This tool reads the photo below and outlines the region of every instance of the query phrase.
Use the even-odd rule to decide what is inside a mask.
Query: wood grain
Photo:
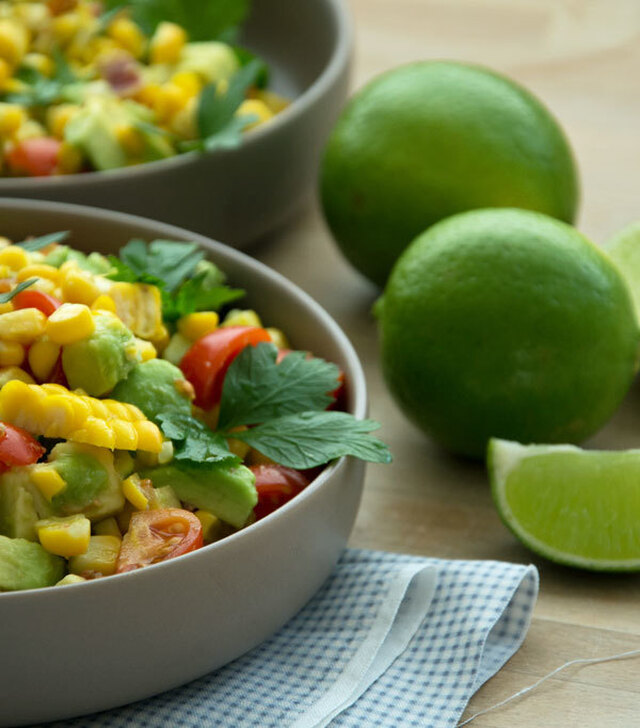
[[[376,329],[370,310],[377,292],[344,262],[331,240],[313,199],[299,216],[253,252],[302,286],[340,322],[353,342],[364,364],[370,393],[372,416],[384,423],[381,434],[391,445],[396,460],[391,467],[369,467],[362,505],[351,540],[353,546],[453,558],[497,559],[536,564],[541,571],[541,592],[530,634],[518,655],[472,699],[467,715],[499,700],[529,684],[570,658],[603,656],[640,647],[640,577],[588,574],[562,568],[531,556],[502,525],[492,505],[484,468],[452,458],[438,449],[403,417],[385,389],[378,363]],[[530,88],[554,111],[569,135],[580,166],[583,192],[579,228],[599,243],[640,214],[640,2],[628,0],[350,0],[357,27],[354,89],[381,72],[399,64],[426,58],[452,58],[483,63],[512,76]],[[573,667],[546,683],[536,692],[472,723],[479,728],[631,727],[640,725],[640,659],[600,665]],[[618,414],[591,443],[600,447],[638,447],[640,442],[640,385],[636,384]]]

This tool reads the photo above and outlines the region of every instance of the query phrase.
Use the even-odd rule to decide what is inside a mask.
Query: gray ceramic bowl
[[[232,536],[190,554],[145,569],[77,585],[0,594],[0,639],[3,667],[0,683],[0,726],[47,721],[102,710],[153,695],[196,678],[232,660],[266,639],[303,606],[328,576],[348,538],[359,503],[364,471],[362,462],[345,457],[326,469],[302,494],[265,519]],[[80,249],[114,252],[131,237],[196,240],[235,283],[248,291],[247,301],[258,310],[266,323],[283,328],[296,348],[307,349],[340,365],[349,383],[349,410],[359,417],[366,415],[365,381],[358,358],[341,329],[320,306],[288,280],[245,255],[213,241],[170,226],[122,214],[69,205],[0,199],[0,233],[16,239],[58,230],[72,230],[71,243]]]
[[[272,70],[272,88],[293,100],[292,105],[264,126],[249,133],[240,148],[203,154],[190,153],[171,159],[119,170],[49,178],[0,179],[0,196],[51,200],[92,205],[150,217],[216,237],[235,247],[243,247],[284,221],[315,186],[319,159],[325,141],[346,97],[352,38],[351,22],[343,0],[254,0],[252,16],[244,28],[243,43],[267,60]]]

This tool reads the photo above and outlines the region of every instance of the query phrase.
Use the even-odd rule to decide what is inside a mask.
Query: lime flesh
[[[535,552],[555,562],[585,569],[604,571],[640,571],[640,450],[614,451],[588,451],[569,445],[526,445],[494,438],[489,444],[488,465],[494,501],[503,521],[525,545]]]

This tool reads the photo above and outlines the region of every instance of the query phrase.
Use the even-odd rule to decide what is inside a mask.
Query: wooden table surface
[[[466,716],[524,687],[562,663],[573,658],[603,656],[640,647],[640,577],[599,575],[559,568],[527,552],[501,523],[493,507],[484,468],[448,457],[402,416],[383,385],[378,359],[376,327],[369,310],[377,292],[345,263],[332,243],[313,199],[300,215],[253,253],[301,285],[336,318],[353,341],[366,371],[373,417],[384,423],[380,434],[391,445],[395,459],[393,466],[369,466],[361,509],[350,542],[353,546],[448,558],[495,559],[537,564],[541,577],[541,590],[531,630],[521,650],[471,701]],[[640,2],[636,0],[350,0],[357,30],[353,88],[357,88],[378,73],[408,61],[430,58],[452,58],[479,62],[508,74],[526,85],[554,111],[571,139],[581,171],[582,201],[578,227],[598,243],[640,215]],[[473,722],[478,728],[521,727],[548,728],[574,726],[592,728],[640,726],[640,658],[568,669],[530,695]],[[638,447],[640,442],[640,386],[637,382],[617,416],[589,443],[601,447]]]

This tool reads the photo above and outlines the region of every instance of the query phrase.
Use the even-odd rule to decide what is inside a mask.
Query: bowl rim
[[[322,0],[333,16],[336,32],[333,50],[328,63],[312,84],[285,109],[264,124],[250,131],[243,139],[239,148],[225,148],[201,152],[194,151],[178,154],[169,158],[109,170],[85,172],[45,177],[0,177],[0,195],[32,191],[35,187],[39,190],[54,190],[61,187],[72,187],[104,183],[123,182],[174,169],[197,162],[232,154],[238,149],[257,145],[263,138],[300,118],[322,97],[329,91],[350,61],[353,47],[354,29],[352,16],[344,0]]]
[[[247,269],[280,288],[286,289],[317,317],[322,321],[333,341],[338,347],[352,373],[350,384],[352,395],[352,405],[349,411],[359,419],[366,418],[368,411],[367,386],[363,368],[353,345],[339,324],[318,302],[295,283],[277,271],[243,252],[211,238],[174,225],[131,214],[84,205],[18,198],[0,197],[0,221],[16,209],[35,213],[60,213],[78,217],[93,225],[98,225],[105,220],[115,224],[154,228],[158,235],[171,239],[190,239],[210,253]],[[72,589],[83,588],[86,594],[90,590],[108,589],[124,580],[151,578],[160,571],[179,567],[187,559],[207,558],[207,554],[230,548],[240,538],[248,538],[258,530],[273,528],[292,511],[315,494],[335,474],[347,466],[347,457],[343,456],[331,463],[298,495],[264,518],[222,539],[179,557],[132,571],[75,584],[70,584],[61,589],[54,586],[14,591],[0,592],[0,604],[32,598],[35,593],[42,598],[62,598]]]

